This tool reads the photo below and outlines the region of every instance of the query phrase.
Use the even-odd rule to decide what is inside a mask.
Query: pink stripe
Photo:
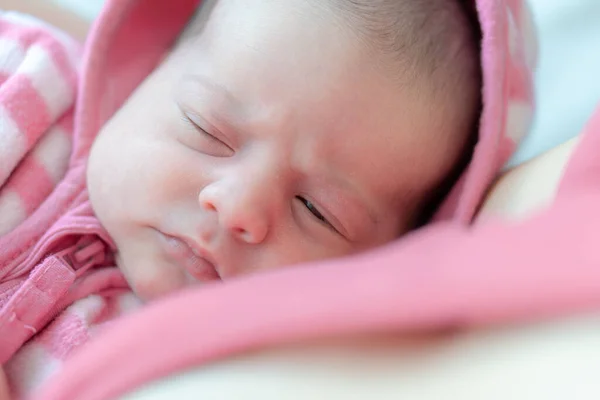
[[[52,121],[45,101],[32,85],[28,77],[24,75],[15,75],[4,84],[0,91],[0,104],[4,105],[7,111],[26,139],[27,147],[29,149],[49,127]]]
[[[69,134],[73,131],[74,125],[74,116],[73,109],[72,109],[64,115],[57,121],[56,125],[65,132],[69,133]]]
[[[35,45],[43,49],[59,71],[65,81],[73,90],[75,92],[78,80],[76,69],[76,66],[71,63],[68,56],[64,45],[48,34],[46,33],[37,36],[37,40],[31,43],[24,43],[28,47]]]
[[[2,20],[0,23],[0,34],[3,38],[15,40],[20,43],[24,48],[28,48],[33,44],[47,39],[53,41],[57,40],[46,30],[40,27],[24,26]]]
[[[55,40],[51,40],[50,37],[38,44],[46,51],[48,55],[63,77],[65,81],[73,90],[74,93],[77,87],[78,79],[76,68],[71,62],[65,50],[65,47]]]
[[[29,26],[21,25],[10,21],[2,20],[0,23],[0,34],[3,38],[7,38],[19,41],[24,47],[30,47],[33,43],[38,42],[42,39],[46,38],[56,42],[57,39],[43,27]]]
[[[37,160],[33,154],[29,154],[18,167],[11,177],[9,182],[6,187],[11,189],[17,193],[21,199],[25,208],[25,211],[28,216],[32,214],[50,193],[54,187],[53,181],[46,170]]]

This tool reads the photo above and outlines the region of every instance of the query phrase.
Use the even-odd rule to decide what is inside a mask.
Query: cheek
[[[112,218],[121,218],[138,214],[146,208],[155,206],[163,195],[170,192],[169,187],[173,173],[174,164],[181,157],[167,136],[173,129],[177,129],[178,115],[176,106],[169,95],[172,84],[169,74],[159,69],[152,74],[133,94],[102,129],[93,145],[88,164],[88,186],[92,203],[99,217]]]
[[[103,224],[109,228],[114,225],[133,221],[139,223],[150,222],[165,212],[164,208],[195,194],[193,188],[198,185],[193,175],[192,158],[183,146],[159,132],[170,132],[170,125],[165,123],[155,125],[152,131],[128,126],[132,124],[120,124],[116,120],[106,126],[94,145],[88,165],[88,185],[92,206]]]
[[[348,243],[318,243],[308,240],[302,235],[287,235],[285,240],[277,244],[266,250],[266,254],[262,254],[269,260],[258,263],[264,267],[260,270],[267,270],[283,268],[296,264],[307,263],[346,256],[353,254],[357,252]]]
[[[156,299],[190,285],[193,281],[184,274],[174,269],[169,265],[156,264],[156,259],[150,259],[148,263],[144,263],[143,257],[136,257],[131,264],[126,267],[118,265],[125,274],[128,282],[136,295],[145,301]]]

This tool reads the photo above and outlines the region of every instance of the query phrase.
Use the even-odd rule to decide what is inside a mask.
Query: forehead
[[[204,17],[205,27],[196,40],[201,49],[193,54],[201,58],[211,57],[214,66],[233,78],[238,76],[241,68],[246,76],[249,71],[254,71],[251,81],[266,77],[272,86],[281,83],[289,84],[289,78],[305,79],[323,76],[330,62],[323,63],[323,58],[334,59],[346,59],[348,67],[353,64],[349,57],[359,50],[354,40],[350,40],[342,25],[336,24],[332,15],[320,2],[287,0],[275,1],[249,0],[245,1],[227,0],[220,0],[207,11],[208,15]],[[280,82],[281,75],[277,71],[285,71],[285,82]]]

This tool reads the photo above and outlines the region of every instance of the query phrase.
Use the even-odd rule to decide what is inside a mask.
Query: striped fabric
[[[10,386],[10,391],[13,399],[22,399],[27,398],[53,375],[58,372],[71,354],[105,329],[113,324],[117,317],[125,315],[139,308],[142,303],[129,291],[107,291],[102,293],[86,297],[74,303],[61,313],[45,328],[31,340],[24,345],[4,367]]]
[[[81,46],[62,32],[34,18],[17,13],[0,11],[0,237],[9,233],[32,215],[49,196],[67,172],[72,151],[74,119],[73,112],[77,91],[79,65],[81,57]],[[59,370],[69,355],[117,317],[137,308],[141,304],[128,289],[110,287],[126,286],[121,283],[114,285],[120,275],[116,267],[87,270],[78,270],[71,297],[75,301],[62,311],[46,326],[23,325],[31,337],[3,366],[9,382],[12,399],[25,398],[51,375]],[[37,285],[55,285],[52,281],[61,278],[55,273],[41,280],[33,276],[11,277],[18,271],[0,270],[0,310],[5,314],[8,302],[34,279]],[[34,312],[35,304],[23,299],[22,304],[16,303],[15,307],[26,307],[23,314]],[[12,331],[0,322],[0,333],[8,335]],[[100,244],[96,239],[84,251],[93,250]],[[67,252],[80,247],[80,242],[62,251]],[[13,318],[22,318],[11,310]],[[3,341],[8,338],[0,338],[0,351]]]
[[[1,12],[0,17],[0,236],[11,231],[35,211],[66,173],[72,144],[71,139],[73,124],[72,110],[76,96],[78,65],[80,57],[80,45],[58,31],[30,17],[11,12]]]

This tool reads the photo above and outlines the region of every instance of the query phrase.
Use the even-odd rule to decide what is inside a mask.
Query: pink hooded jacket
[[[532,221],[512,235],[512,227],[496,226],[482,227],[476,236],[463,227],[471,221],[489,185],[529,127],[533,107],[531,74],[535,61],[535,41],[527,7],[519,0],[474,0],[482,32],[483,106],[478,142],[471,163],[435,218],[440,222],[384,248],[352,258],[287,269],[190,292],[153,304],[92,344],[66,368],[73,384],[58,379],[51,382],[46,398],[103,398],[123,392],[128,384],[138,383],[193,363],[199,363],[243,349],[323,335],[393,329],[418,329],[458,323],[473,324],[525,317],[571,309],[600,299],[600,292],[595,296],[576,295],[575,287],[597,288],[589,280],[557,289],[556,280],[573,278],[559,261],[570,258],[566,253],[544,260],[557,267],[549,269],[547,290],[531,282],[527,270],[540,254],[521,241],[523,237],[549,241],[553,219]],[[32,191],[27,189],[27,163],[12,155],[12,163],[0,163],[0,223],[3,197],[9,190],[21,195],[21,222],[0,236],[0,363],[8,360],[23,343],[38,332],[69,304],[90,294],[125,289],[127,284],[112,262],[114,246],[93,215],[85,190],[85,162],[95,135],[141,81],[154,69],[200,2],[196,0],[108,0],[84,48],[72,118],[68,106],[50,116],[37,126],[38,138],[27,140],[20,157],[25,161],[57,125],[68,134],[70,157],[64,173],[44,196],[22,196]],[[160,346],[125,360],[105,347],[131,338],[135,341],[126,345],[133,353],[148,345],[148,340],[165,335],[173,346]],[[7,90],[11,77],[0,86],[0,104],[20,105],[15,88]],[[26,49],[35,47],[34,34],[14,39]],[[67,77],[79,71],[77,62],[64,63]],[[56,34],[58,46],[69,49],[74,44]],[[91,376],[106,375],[106,384],[94,385]],[[0,35],[16,22],[5,19],[0,25]],[[140,333],[161,320],[152,337]],[[587,207],[590,198],[572,200]],[[28,126],[16,124],[16,132],[27,131]],[[180,307],[180,303],[193,301],[194,307]],[[576,226],[565,223],[564,229],[581,230]],[[277,298],[277,311],[267,307]],[[42,96],[41,106],[53,99]],[[246,332],[233,337],[225,332]]]

